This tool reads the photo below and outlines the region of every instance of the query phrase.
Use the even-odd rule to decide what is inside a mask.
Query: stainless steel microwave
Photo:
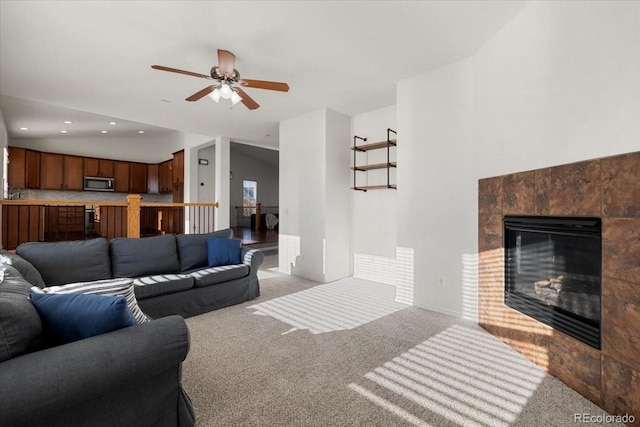
[[[114,178],[94,177],[84,177],[84,190],[91,191],[103,191],[114,192]]]

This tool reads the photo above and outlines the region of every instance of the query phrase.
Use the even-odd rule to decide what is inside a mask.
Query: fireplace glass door
[[[601,289],[601,220],[597,218],[587,218],[506,216],[504,220],[505,242],[505,304],[596,348],[600,348],[600,311]]]

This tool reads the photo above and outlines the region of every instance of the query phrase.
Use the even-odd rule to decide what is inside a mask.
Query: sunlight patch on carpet
[[[348,278],[327,284],[315,286],[309,289],[250,306],[247,308],[255,310],[255,314],[273,317],[291,326],[290,330],[285,333],[301,330],[307,330],[314,334],[352,329],[373,321],[408,307],[409,306],[395,301],[395,288],[392,286],[355,278]]]
[[[432,422],[440,418],[457,424],[493,427],[505,427],[513,424],[545,376],[543,371],[512,349],[485,332],[461,326],[453,326],[386,363],[365,374],[361,384],[352,383],[347,386],[364,398],[417,426],[425,426],[425,418]]]

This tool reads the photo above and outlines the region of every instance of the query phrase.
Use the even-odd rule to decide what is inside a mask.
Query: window
[[[243,210],[243,216],[248,217],[255,213],[255,208],[257,200],[257,181],[243,180],[243,206],[245,207]]]

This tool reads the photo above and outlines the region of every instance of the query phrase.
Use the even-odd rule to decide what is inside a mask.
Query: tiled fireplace
[[[640,152],[479,180],[479,245],[480,261],[479,284],[479,313],[481,326],[507,343],[544,369],[587,398],[614,415],[632,414],[640,426],[640,320]],[[505,300],[505,282],[504,217],[553,217],[601,218],[601,248],[600,349],[586,344],[506,305]],[[552,294],[552,288],[545,283],[543,291]]]

